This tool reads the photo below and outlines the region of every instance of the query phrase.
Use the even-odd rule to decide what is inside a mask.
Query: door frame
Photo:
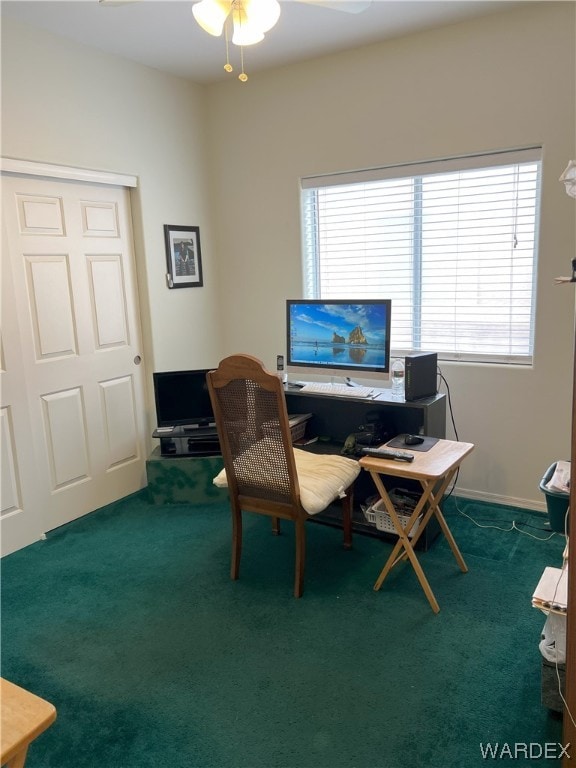
[[[10,158],[0,157],[0,172],[22,175],[47,177],[51,179],[70,180],[82,182],[95,183],[134,188],[138,186],[138,177],[133,175],[87,169]]]

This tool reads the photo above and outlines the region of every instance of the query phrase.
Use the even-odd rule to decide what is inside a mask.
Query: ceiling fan
[[[293,0],[296,2],[323,7],[331,10],[335,10],[350,13],[359,13],[365,10],[373,4],[374,0]],[[117,6],[126,5],[137,2],[143,2],[143,0],[97,0],[101,5],[110,6]],[[192,2],[198,2],[198,0],[192,0]]]
[[[243,48],[262,41],[266,32],[273,28],[279,19],[281,8],[278,0],[195,0],[192,5],[192,12],[196,21],[202,29],[214,36],[221,36],[224,31],[226,46],[226,62],[224,66],[225,72],[233,72],[229,57],[229,41],[240,48],[241,65],[240,82],[246,82],[248,78],[244,70]],[[373,0],[293,0],[296,2],[319,6],[327,9],[342,11],[349,13],[359,13],[365,10],[372,4]],[[117,6],[131,4],[142,0],[97,0],[103,6]]]

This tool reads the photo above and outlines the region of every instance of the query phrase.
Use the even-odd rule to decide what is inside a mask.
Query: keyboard
[[[371,399],[377,396],[378,392],[372,387],[356,386],[349,386],[345,384],[324,383],[310,382],[304,385],[299,391],[303,393],[319,394],[357,398]]]

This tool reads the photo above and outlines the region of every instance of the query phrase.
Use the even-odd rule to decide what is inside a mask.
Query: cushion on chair
[[[345,491],[357,477],[360,471],[360,466],[356,460],[337,455],[323,454],[319,455],[298,449],[294,449],[294,455],[300,490],[301,502],[303,507],[310,516],[320,513],[333,501],[340,496],[344,495]],[[222,488],[227,487],[226,471],[222,470],[213,480],[214,485]]]

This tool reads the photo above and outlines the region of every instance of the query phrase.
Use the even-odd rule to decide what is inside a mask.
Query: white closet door
[[[41,534],[135,491],[145,485],[145,425],[144,366],[140,364],[141,340],[128,191],[117,187],[5,175],[2,194],[4,225],[2,268],[2,338],[1,409],[2,470],[1,505],[2,549],[3,555],[39,539]]]

